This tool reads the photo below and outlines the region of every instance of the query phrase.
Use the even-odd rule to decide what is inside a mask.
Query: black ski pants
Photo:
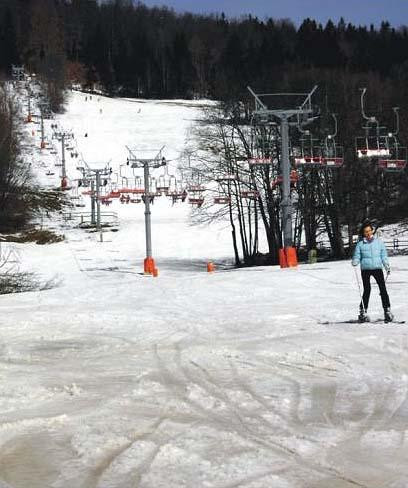
[[[385,283],[383,271],[382,269],[375,269],[373,270],[361,270],[361,274],[363,283],[364,290],[363,295],[363,299],[364,309],[367,310],[368,308],[369,301],[371,289],[370,279],[372,275],[379,286],[383,309],[390,307],[390,302]]]

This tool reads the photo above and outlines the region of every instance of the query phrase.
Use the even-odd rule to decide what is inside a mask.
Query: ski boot
[[[387,323],[392,322],[394,320],[394,316],[391,312],[391,309],[389,308],[385,308],[384,311],[384,322]]]
[[[370,318],[368,315],[366,310],[362,308],[360,308],[360,312],[358,318],[359,323],[361,323],[370,322]]]

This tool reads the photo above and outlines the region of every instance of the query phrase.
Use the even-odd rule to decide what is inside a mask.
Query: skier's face
[[[368,226],[363,229],[363,235],[367,240],[371,240],[373,236],[373,230],[371,226]]]

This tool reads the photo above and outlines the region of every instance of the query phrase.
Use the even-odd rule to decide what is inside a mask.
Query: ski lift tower
[[[38,104],[40,111],[40,126],[41,140],[40,147],[41,149],[45,149],[46,145],[45,138],[45,134],[44,119],[49,115],[46,115],[50,113],[50,110],[48,102],[43,101],[38,103]]]
[[[66,142],[67,139],[73,139],[73,135],[71,132],[54,130],[54,135],[61,143],[61,163],[62,167],[61,172],[61,190],[67,189],[67,185],[66,162],[65,154]]]
[[[102,177],[108,178],[112,173],[112,169],[110,166],[110,161],[104,164],[99,162],[91,163],[84,162],[85,167],[78,167],[76,168],[82,172],[83,177],[91,181],[92,196],[92,209],[91,224],[95,225],[94,207],[94,203],[96,199],[96,228],[100,235],[100,240],[102,243],[103,239],[101,221],[101,211],[100,207],[101,199],[100,192],[101,186],[104,186],[106,182],[102,182]],[[91,166],[98,165],[99,169]]]
[[[149,173],[151,168],[156,169],[166,165],[168,163],[162,153],[164,146],[159,150],[133,149],[126,146],[129,153],[128,160],[132,168],[143,168],[144,172],[144,193],[145,215],[146,248],[146,257],[144,261],[144,273],[156,276],[156,269],[154,260],[152,254],[151,223],[150,196],[150,177]]]
[[[296,266],[297,264],[296,252],[293,246],[292,217],[292,205],[290,187],[290,174],[291,168],[289,154],[289,126],[299,126],[299,119],[303,125],[312,122],[315,118],[311,99],[313,94],[317,88],[316,84],[309,93],[274,93],[256,94],[248,85],[248,89],[255,99],[255,104],[254,117],[258,118],[262,123],[268,124],[274,119],[280,120],[281,156],[282,198],[281,207],[282,213],[283,247],[280,251],[279,255],[281,267]]]

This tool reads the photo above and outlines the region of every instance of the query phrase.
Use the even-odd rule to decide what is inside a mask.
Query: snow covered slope
[[[62,285],[51,290],[0,297],[0,486],[19,488],[199,488],[355,488],[405,488],[408,484],[408,335],[406,325],[375,323],[365,325],[332,323],[356,317],[360,294],[349,262],[323,263],[284,270],[274,267],[233,270],[226,268],[209,275],[205,270],[206,259],[224,261],[232,257],[228,227],[191,228],[187,205],[158,199],[152,207],[154,253],[160,273],[158,279],[140,275],[144,254],[144,226],[142,206],[113,203],[109,210],[119,212],[119,232],[106,232],[102,243],[95,234],[53,223],[67,237],[64,242],[48,246],[16,245],[23,269],[33,270],[48,278],[57,275]],[[120,166],[126,158],[125,145],[142,141],[155,146],[166,144],[169,159],[178,157],[191,121],[199,115],[196,107],[182,102],[174,103],[101,99],[84,100],[84,94],[73,94],[67,113],[59,121],[67,128],[72,128],[85,159],[110,160]],[[398,318],[407,319],[408,257],[391,257],[392,272],[388,285],[393,310]],[[52,155],[38,157],[38,150],[32,152],[32,164],[42,180],[56,185],[58,177],[44,174],[53,164]],[[373,286],[370,309],[373,320],[382,315],[377,287]],[[67,174],[74,172],[74,160]]]

